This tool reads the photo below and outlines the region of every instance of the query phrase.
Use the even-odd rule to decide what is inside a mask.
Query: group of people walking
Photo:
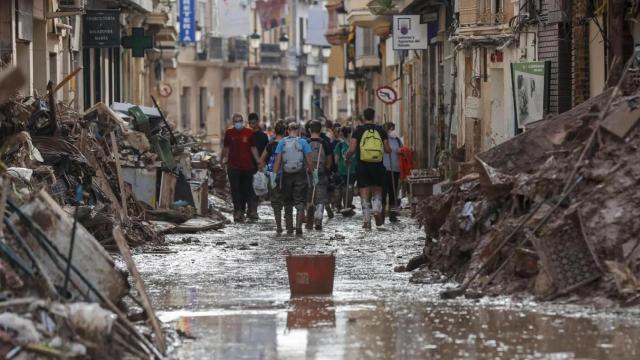
[[[367,108],[363,113],[360,125],[354,128],[329,121],[322,122],[317,120],[307,122],[304,128],[297,122],[278,121],[273,127],[273,133],[268,135],[261,129],[257,114],[253,113],[248,116],[248,128],[240,114],[232,116],[233,126],[225,132],[222,165],[226,166],[233,200],[235,222],[258,219],[257,205],[259,200],[253,189],[253,180],[256,172],[263,172],[268,182],[268,196],[275,216],[276,232],[302,235],[304,226],[307,230],[322,230],[325,211],[330,219],[336,210],[346,216],[355,209],[353,205],[354,187],[358,188],[362,207],[363,228],[371,229],[372,217],[377,227],[384,224],[387,205],[390,222],[398,221],[398,190],[400,178],[400,161],[402,142],[395,133],[395,124],[387,123],[382,126],[375,124],[375,109]]]

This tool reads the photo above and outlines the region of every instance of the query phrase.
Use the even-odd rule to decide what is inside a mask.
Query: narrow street
[[[538,304],[528,301],[521,303],[506,299],[460,300],[445,302],[438,299],[438,292],[446,285],[421,285],[409,283],[410,274],[393,272],[394,267],[406,263],[422,245],[422,232],[406,217],[401,223],[373,231],[374,237],[360,229],[359,216],[348,220],[338,217],[327,222],[324,232],[305,234],[303,238],[276,237],[269,207],[262,206],[260,222],[244,225],[231,224],[222,231],[189,236],[176,234],[168,237],[169,254],[142,253],[135,256],[159,317],[168,327],[194,338],[174,337],[171,358],[188,359],[416,359],[424,358],[455,359],[532,359],[632,359],[640,355],[637,339],[640,334],[640,323],[636,313],[607,314],[584,308]],[[285,262],[286,250],[295,254],[337,251],[336,277],[333,297],[290,299]]]

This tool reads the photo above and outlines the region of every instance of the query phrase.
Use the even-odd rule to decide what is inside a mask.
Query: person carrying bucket
[[[269,142],[261,156],[260,163],[260,169],[264,169],[271,178],[272,174],[277,178],[283,172],[274,173],[273,169],[275,163],[276,155],[275,151],[278,144],[284,137],[287,131],[287,127],[284,121],[280,120],[274,125],[274,138]],[[273,209],[276,226],[276,232],[279,236],[283,232],[282,223],[283,195],[279,186],[270,187],[269,192],[269,198]]]
[[[363,124],[356,129],[352,136],[350,143],[350,147],[346,157],[348,165],[352,160],[353,156],[357,155],[358,163],[356,176],[362,204],[363,216],[363,229],[371,229],[371,215],[373,213],[377,227],[383,225],[382,202],[382,190],[386,171],[383,164],[383,158],[385,153],[391,153],[391,149],[389,145],[387,132],[380,126],[374,123],[375,115],[375,110],[372,108],[366,108],[363,113]]]
[[[322,230],[322,223],[325,206],[328,200],[328,193],[329,177],[332,166],[333,151],[329,143],[321,137],[322,123],[316,120],[311,122],[309,127],[310,137],[308,141],[311,149],[311,159],[315,167],[313,171],[313,188],[309,196],[309,206],[307,210],[307,218],[306,225],[307,229],[311,229],[315,226],[315,230]]]
[[[389,220],[393,223],[398,221],[398,212],[399,202],[397,197],[398,191],[400,172],[400,162],[399,151],[402,146],[402,142],[395,131],[395,124],[391,122],[384,123],[384,128],[387,132],[389,139],[389,144],[391,149],[391,153],[385,155],[383,159],[383,163],[386,170],[385,181],[384,180],[382,203],[383,211],[386,211],[387,203],[389,206],[388,210]]]
[[[288,124],[288,136],[282,139],[278,144],[275,151],[276,157],[274,162],[273,171],[270,176],[271,187],[279,186],[283,199],[285,214],[285,226],[288,234],[292,235],[294,230],[293,213],[293,208],[296,207],[296,217],[295,230],[297,235],[302,235],[302,224],[304,220],[304,209],[307,198],[307,193],[309,182],[309,174],[313,173],[314,167],[310,154],[311,150],[309,143],[300,137],[300,125],[294,121]],[[278,180],[277,175],[279,172],[282,168],[282,174]]]

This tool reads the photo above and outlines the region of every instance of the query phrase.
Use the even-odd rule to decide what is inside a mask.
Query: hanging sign
[[[120,21],[120,10],[87,10],[82,17],[83,23],[83,48],[116,48],[120,47],[121,38]]]
[[[390,105],[396,103],[399,99],[396,90],[389,86],[382,86],[376,90],[376,94],[378,98],[379,99],[386,104]]]
[[[196,29],[195,20],[195,6],[194,4],[195,0],[179,0],[179,21],[180,25],[179,42],[184,43],[192,43],[196,41],[195,34]]]
[[[428,48],[428,23],[421,23],[421,15],[395,15],[393,18],[393,50],[422,50]]]

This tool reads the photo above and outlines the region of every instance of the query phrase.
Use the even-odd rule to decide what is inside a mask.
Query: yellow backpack
[[[383,157],[384,149],[383,141],[378,131],[374,129],[366,129],[363,134],[360,141],[360,159],[361,161],[374,163],[383,161]]]

